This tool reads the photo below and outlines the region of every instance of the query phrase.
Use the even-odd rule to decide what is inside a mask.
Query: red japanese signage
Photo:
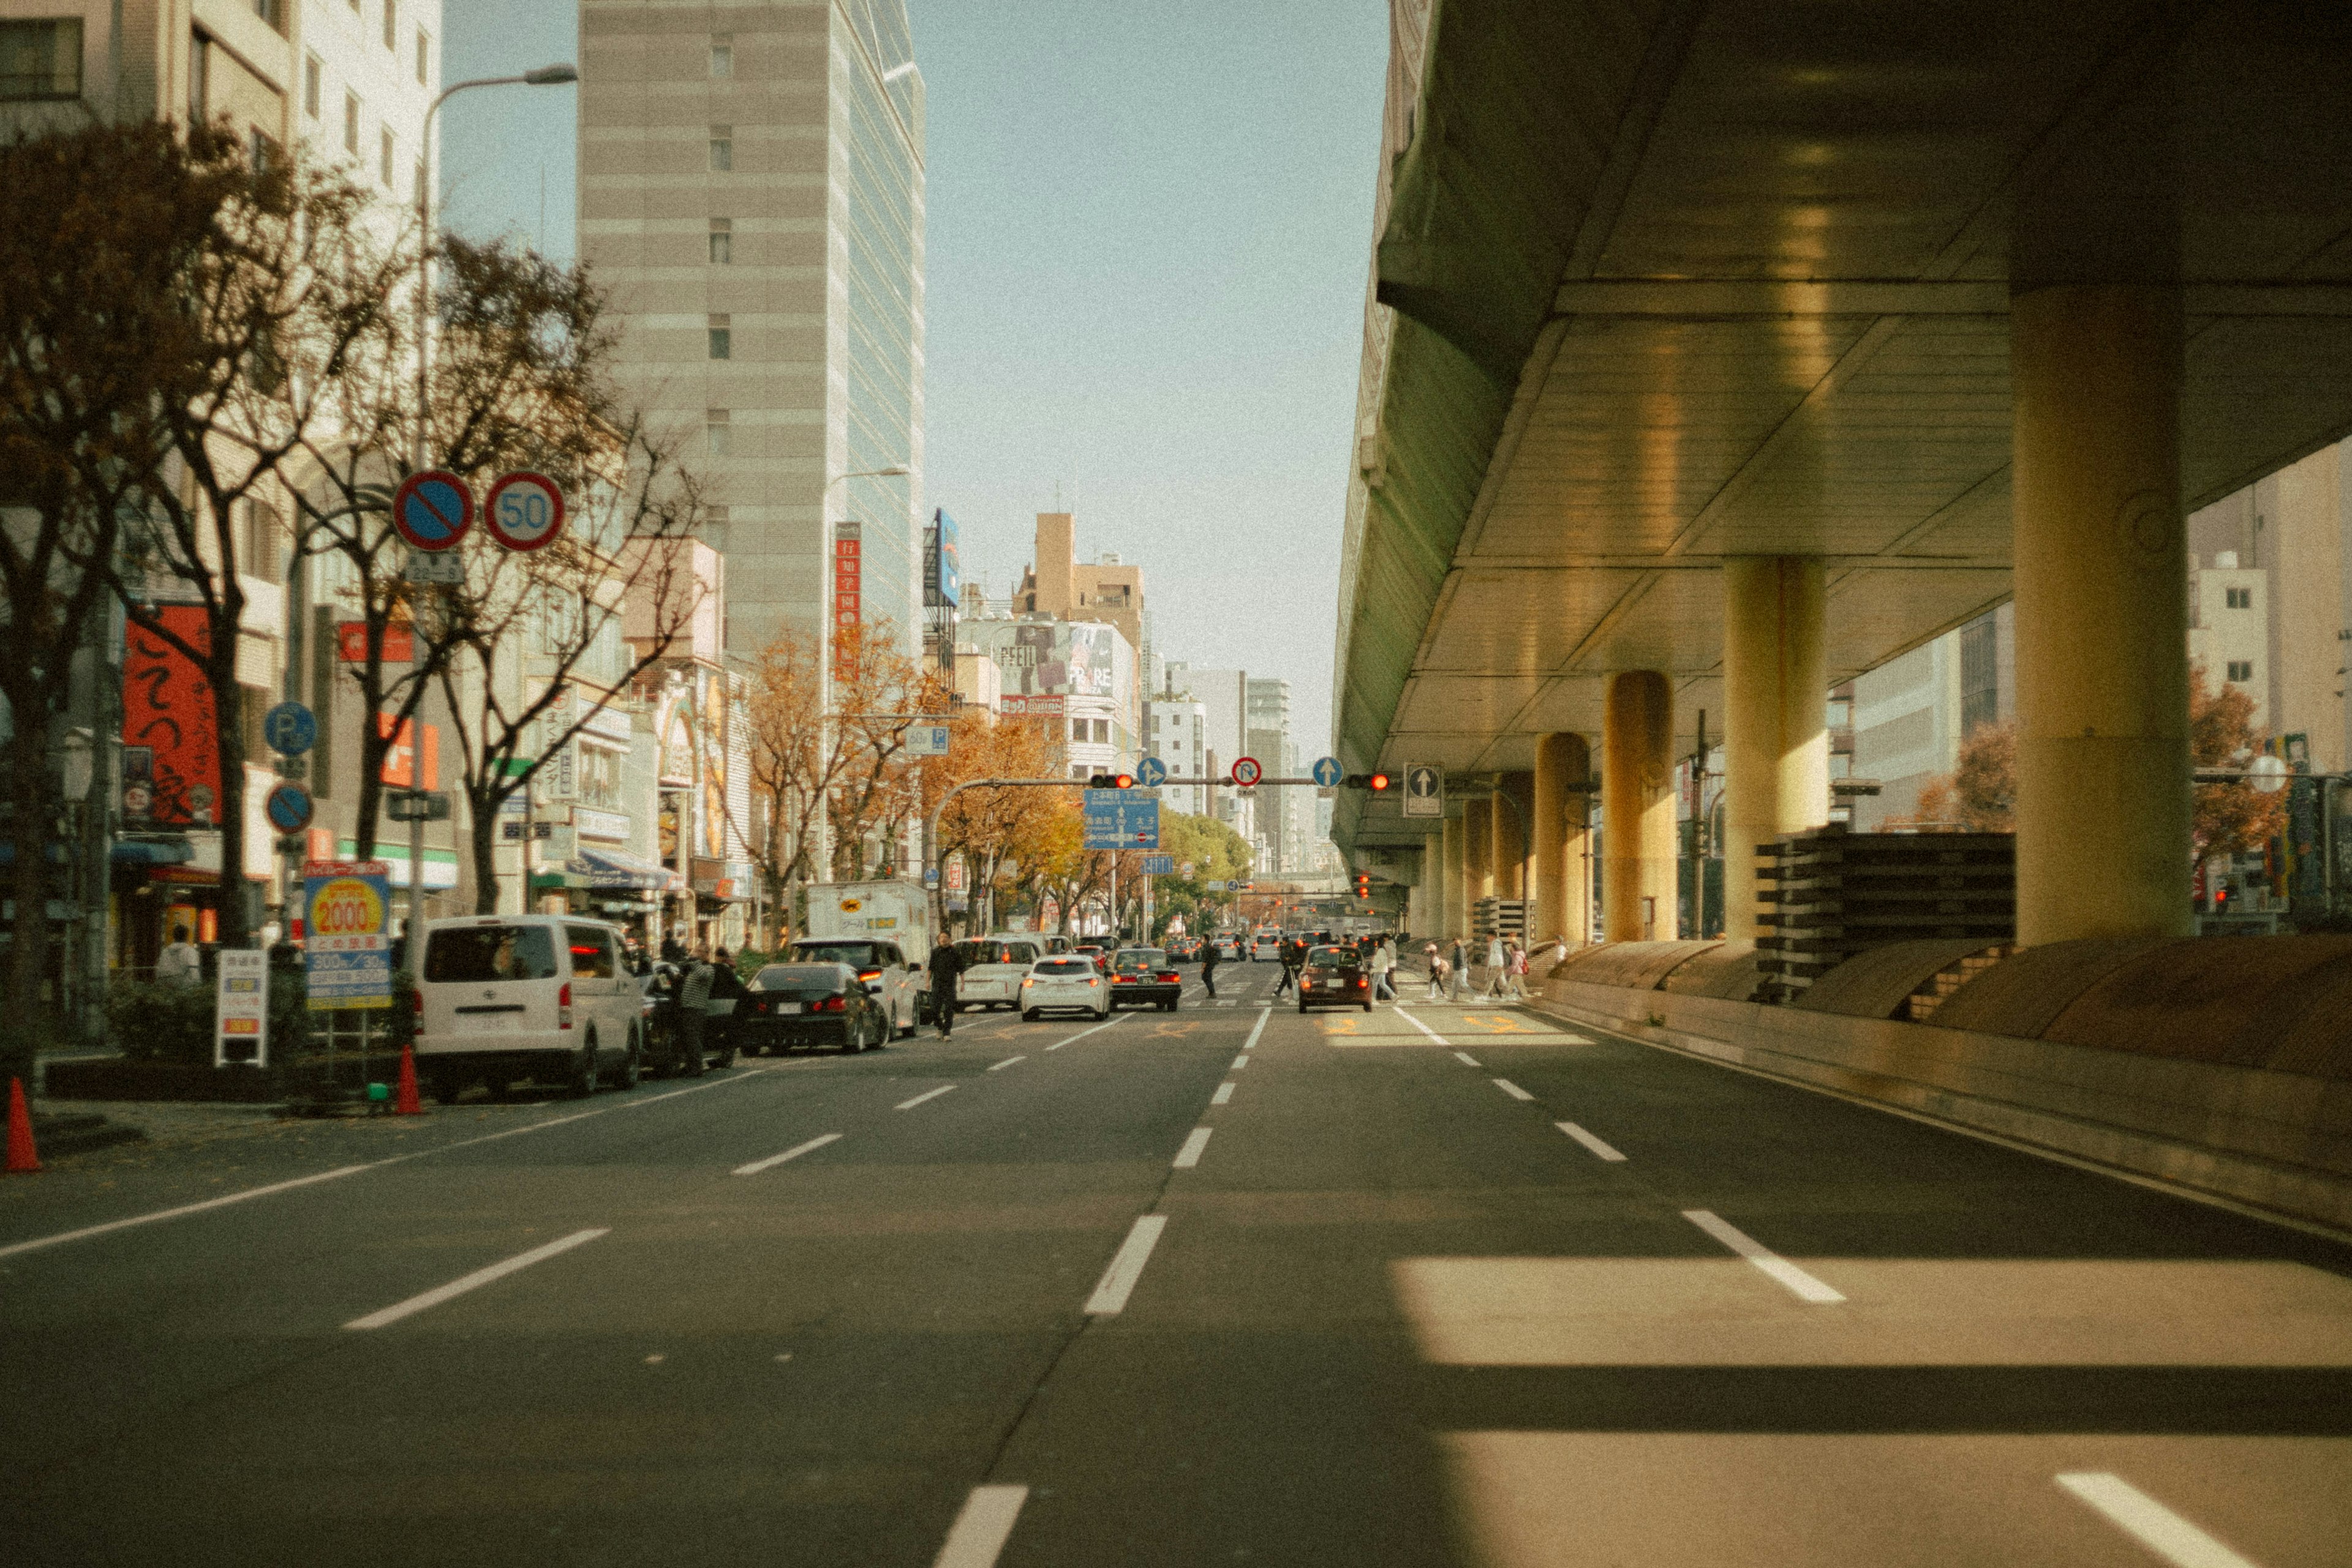
[[[860,624],[862,601],[862,544],[858,524],[836,524],[834,567],[834,619],[836,629],[852,627]]]
[[[380,774],[382,783],[402,788],[434,790],[438,784],[438,733],[436,725],[401,721],[397,734],[385,754]],[[375,715],[378,736],[394,736],[394,721],[388,714]],[[422,768],[417,766],[421,751]],[[421,746],[417,736],[421,729]]]
[[[199,819],[217,823],[221,810],[221,774],[214,692],[199,667],[159,635],[134,624],[128,629],[123,674],[123,744],[152,752],[148,796],[143,802],[125,801],[126,814],[147,816],[159,824],[191,825]],[[156,615],[162,625],[193,647],[210,651],[209,617],[203,606],[162,606]]]
[[[404,624],[388,624],[384,629],[382,658],[384,663],[410,663],[415,661],[414,628]],[[337,624],[339,661],[346,663],[364,663],[367,657],[366,622],[350,621]]]

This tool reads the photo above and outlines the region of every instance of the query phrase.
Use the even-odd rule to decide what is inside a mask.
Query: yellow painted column
[[[1497,809],[1491,799],[1484,796],[1473,796],[1465,800],[1463,823],[1464,845],[1464,923],[1460,929],[1465,936],[1474,927],[1477,901],[1494,895],[1493,818]]]
[[[1677,931],[1675,807],[1672,766],[1672,693],[1664,674],[1655,671],[1627,671],[1611,677],[1604,710],[1602,797],[1603,827],[1602,914],[1606,941],[1673,940]]]
[[[1777,837],[1821,826],[1828,820],[1829,780],[1823,568],[1819,557],[1737,557],[1725,560],[1724,682],[1726,937],[1752,942],[1758,935],[1757,847]]]
[[[2013,541],[2017,711],[2017,909],[2019,942],[2027,946],[2079,938],[2191,932],[2185,534],[2178,476],[2182,331],[2178,290],[2155,285],[2063,285],[2029,290],[2011,299]]]
[[[1587,794],[1568,787],[1589,782],[1590,756],[1582,736],[1571,733],[1554,733],[1538,739],[1534,773],[1531,831],[1533,841],[1533,924],[1528,934],[1531,946],[1559,937],[1572,948],[1589,942],[1590,895],[1585,879]]]
[[[1523,883],[1529,858],[1529,834],[1526,819],[1528,809],[1529,774],[1521,772],[1503,774],[1497,780],[1496,798],[1491,803],[1492,861],[1495,895],[1505,900],[1527,897]]]
[[[1465,834],[1462,818],[1446,817],[1443,826],[1443,859],[1441,914],[1442,930],[1434,934],[1448,938],[1465,932],[1467,924],[1465,894]]]

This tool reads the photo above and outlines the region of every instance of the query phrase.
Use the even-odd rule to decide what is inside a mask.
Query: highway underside
[[[2352,1248],[2120,1181],[1511,1009],[1474,1003],[1298,1016],[1265,965],[1236,964],[1174,1013],[1030,1025],[996,1013],[860,1058],[757,1058],[711,1079],[567,1102],[460,1105],[418,1121],[286,1124],[184,1147],[100,1152],[0,1185],[0,1374],[11,1440],[0,1505],[9,1564],[1118,1564],[2105,1565],[2342,1565],[2352,1536]]]

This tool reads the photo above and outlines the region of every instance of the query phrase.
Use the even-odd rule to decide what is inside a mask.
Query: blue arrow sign
[[[1160,786],[1168,776],[1168,770],[1164,763],[1155,757],[1146,757],[1138,765],[1136,775],[1138,783],[1143,787],[1153,788]]]
[[[288,756],[299,756],[312,749],[317,738],[317,724],[312,711],[300,702],[284,701],[272,707],[264,719],[264,739],[271,749]]]
[[[1312,765],[1311,775],[1318,785],[1326,788],[1337,787],[1340,783],[1344,774],[1341,765],[1337,757],[1326,756],[1319,759]]]
[[[1159,846],[1159,801],[1131,792],[1114,789],[1084,790],[1085,845],[1086,849],[1157,849]]]

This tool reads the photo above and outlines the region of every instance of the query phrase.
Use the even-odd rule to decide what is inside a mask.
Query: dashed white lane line
[[[909,1110],[953,1090],[957,1086],[950,1083],[930,1090],[898,1104],[894,1109],[898,1110]]]
[[[372,1164],[358,1164],[340,1168],[169,1209],[132,1216],[0,1247],[0,1258],[140,1226],[164,1221],[346,1176],[374,1168]]]
[[[1504,1092],[1515,1100],[1522,1101],[1528,1101],[1534,1099],[1532,1095],[1507,1079],[1496,1078],[1490,1080]]]
[[[1709,1210],[1681,1211],[1685,1218],[1807,1302],[1831,1305],[1847,1300],[1843,1294],[1754,1240]]]
[[[1239,998],[1223,998],[1216,1001],[1214,1005],[1219,1007],[1223,1008],[1235,1007],[1238,1004]]]
[[[1213,1095],[1211,1102],[1213,1106],[1227,1104],[1233,1097],[1236,1086],[1231,1080],[1221,1084]]]
[[[1457,1059],[1465,1065],[1475,1068],[1478,1068],[1482,1065],[1474,1058],[1465,1052],[1457,1050],[1453,1053]]]
[[[2073,1472],[2057,1474],[2054,1481],[2175,1568],[2257,1568],[2256,1564],[2115,1474],[2104,1472]]]
[[[1392,1009],[1395,1015],[1403,1018],[1438,1045],[1446,1046],[1451,1043],[1444,1037],[1424,1024],[1400,1005]]]
[[[1004,1068],[1026,1058],[1025,1055],[1017,1055],[999,1061],[990,1065],[986,1070],[992,1072]]]
[[[1254,1048],[1261,1038],[1271,1013],[1262,1013],[1260,1017],[1254,1026],[1242,1048],[1245,1052]]]
[[[1084,1308],[1087,1314],[1101,1316],[1115,1315],[1122,1311],[1167,1224],[1166,1215],[1148,1215],[1138,1218]]]
[[[344,1329],[353,1331],[375,1330],[431,1308],[609,1234],[609,1227],[586,1228],[479,1270],[424,1293],[346,1323]]]
[[[1172,1168],[1187,1169],[1196,1167],[1209,1142],[1213,1129],[1200,1126],[1192,1131],[1172,1161]]]
[[[1047,1051],[1056,1050],[1095,1034],[1112,1027],[1121,1021],[1121,1016],[1114,1016],[1104,1022],[1097,1024],[1045,1047]]]
[[[842,1138],[845,1134],[835,1132],[816,1137],[782,1152],[747,1163],[733,1169],[732,1174],[740,1176],[753,1175],[813,1152]]]
[[[985,1485],[974,1488],[962,1507],[934,1563],[934,1568],[993,1568],[1025,1502],[1030,1488],[1021,1485]]]
[[[1245,1052],[1236,1056],[1230,1070],[1242,1070],[1249,1065],[1251,1058]]]
[[[1599,1138],[1575,1123],[1563,1121],[1555,1124],[1559,1130],[1604,1162],[1620,1163],[1626,1161],[1626,1156]]]

